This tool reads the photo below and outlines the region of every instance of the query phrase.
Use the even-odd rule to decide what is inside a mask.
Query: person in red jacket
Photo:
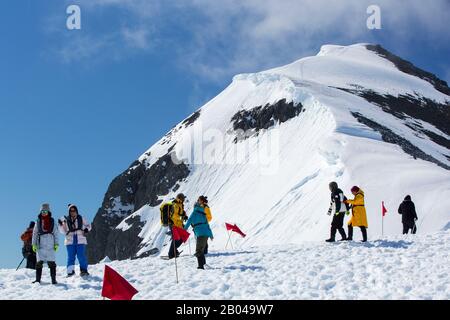
[[[36,268],[36,255],[34,251],[33,253],[32,246],[32,239],[33,231],[35,224],[34,220],[30,222],[29,226],[23,234],[22,232],[21,239],[23,242],[22,252],[23,256],[27,261],[26,268],[35,270]]]

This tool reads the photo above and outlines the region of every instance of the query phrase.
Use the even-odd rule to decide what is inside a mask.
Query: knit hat
[[[41,207],[40,211],[49,211],[50,213],[50,205],[47,203],[45,203],[41,205]]]
[[[183,193],[179,193],[176,197],[176,198],[182,200],[183,202],[186,198],[186,197]]]
[[[353,192],[356,193],[360,191],[360,188],[356,186],[353,186],[351,189],[352,194]]]
[[[199,201],[200,200],[205,203],[206,203],[207,205],[208,201],[207,197],[202,195],[202,196],[199,197]]]

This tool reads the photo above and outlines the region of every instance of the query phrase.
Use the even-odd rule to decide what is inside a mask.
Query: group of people
[[[208,239],[214,239],[213,234],[209,224],[212,220],[212,216],[207,197],[202,195],[197,200],[194,206],[193,211],[189,217],[187,215],[184,208],[184,203],[186,200],[186,196],[180,192],[173,201],[164,203],[160,206],[161,216],[161,223],[163,227],[169,227],[172,237],[172,241],[169,247],[168,257],[171,259],[180,255],[178,248],[182,245],[182,240],[175,240],[173,233],[173,227],[183,228],[183,229],[187,230],[192,226],[196,240],[196,247],[195,254],[198,264],[198,269],[203,269],[206,264],[206,260],[205,255],[208,251]]]
[[[20,236],[24,244],[22,251],[27,261],[26,268],[36,269],[36,279],[33,283],[40,283],[42,275],[43,264],[46,262],[49,266],[52,283],[56,285],[56,264],[55,254],[59,247],[57,230],[65,236],[65,244],[67,251],[67,277],[75,276],[75,261],[78,257],[81,277],[88,275],[88,265],[85,253],[87,242],[86,234],[91,230],[91,226],[79,213],[77,206],[70,203],[67,216],[55,223],[49,204],[43,204],[36,222],[32,221],[26,231]],[[167,257],[171,259],[180,255],[178,248],[182,245],[182,240],[176,240],[173,234],[173,226],[187,230],[192,226],[196,239],[196,247],[195,254],[198,264],[198,269],[203,269],[206,264],[205,255],[208,251],[208,239],[214,239],[210,224],[212,217],[207,197],[202,195],[197,200],[194,206],[192,214],[188,217],[184,208],[186,197],[183,193],[179,193],[173,201],[163,203],[160,207],[161,217],[161,223],[163,227],[169,227],[172,238]],[[341,241],[353,241],[353,227],[359,227],[362,234],[362,242],[366,242],[368,224],[364,200],[364,193],[362,189],[356,186],[351,188],[354,199],[348,200],[336,182],[332,182],[328,185],[331,192],[331,200],[328,215],[333,215],[331,224],[330,237],[326,242],[335,242],[337,231],[341,236]],[[407,234],[410,229],[415,235],[417,216],[414,203],[407,195],[397,211],[402,215],[403,233]],[[351,217],[347,224],[348,228],[347,235],[343,227],[345,215],[350,215],[351,210]]]
[[[335,242],[337,231],[341,236],[341,241],[353,241],[353,227],[359,227],[362,234],[362,242],[367,242],[367,232],[368,224],[364,198],[364,191],[357,186],[352,186],[351,191],[354,197],[351,201],[346,197],[336,182],[332,182],[328,185],[331,192],[331,200],[328,215],[333,215],[331,224],[330,237],[326,242]],[[404,200],[399,206],[398,213],[402,215],[403,234],[408,234],[409,230],[415,235],[417,228],[415,223],[418,219],[414,204],[412,201],[411,196],[407,195]],[[346,233],[343,227],[345,215],[350,215],[351,210],[351,217],[347,224],[348,228],[348,233]]]
[[[26,231],[22,234],[21,239],[24,242],[23,251],[24,256],[27,260],[27,268],[36,270],[36,279],[32,282],[40,284],[44,262],[49,266],[52,284],[57,284],[56,277],[56,253],[59,247],[58,229],[66,238],[64,242],[67,250],[67,276],[70,277],[75,274],[75,261],[77,257],[80,265],[80,275],[83,276],[89,275],[85,250],[87,243],[86,235],[91,229],[90,224],[80,215],[76,206],[71,204],[68,209],[69,214],[62,219],[58,219],[56,224],[48,203],[42,205],[36,222],[32,221]]]

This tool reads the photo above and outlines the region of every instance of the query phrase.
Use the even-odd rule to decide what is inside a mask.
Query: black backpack
[[[160,218],[162,226],[168,226],[171,220],[170,218],[173,212],[173,203],[171,202],[167,202],[160,206],[160,212],[161,218]]]

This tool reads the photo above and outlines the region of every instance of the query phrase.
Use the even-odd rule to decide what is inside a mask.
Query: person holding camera
[[[72,277],[75,273],[75,260],[77,257],[80,265],[80,276],[85,276],[89,275],[88,270],[88,266],[85,251],[87,243],[86,235],[91,229],[91,225],[79,214],[78,209],[75,205],[69,204],[69,215],[62,220],[58,220],[59,228],[60,232],[65,235],[65,243],[67,250],[68,257],[67,262],[67,277]]]

